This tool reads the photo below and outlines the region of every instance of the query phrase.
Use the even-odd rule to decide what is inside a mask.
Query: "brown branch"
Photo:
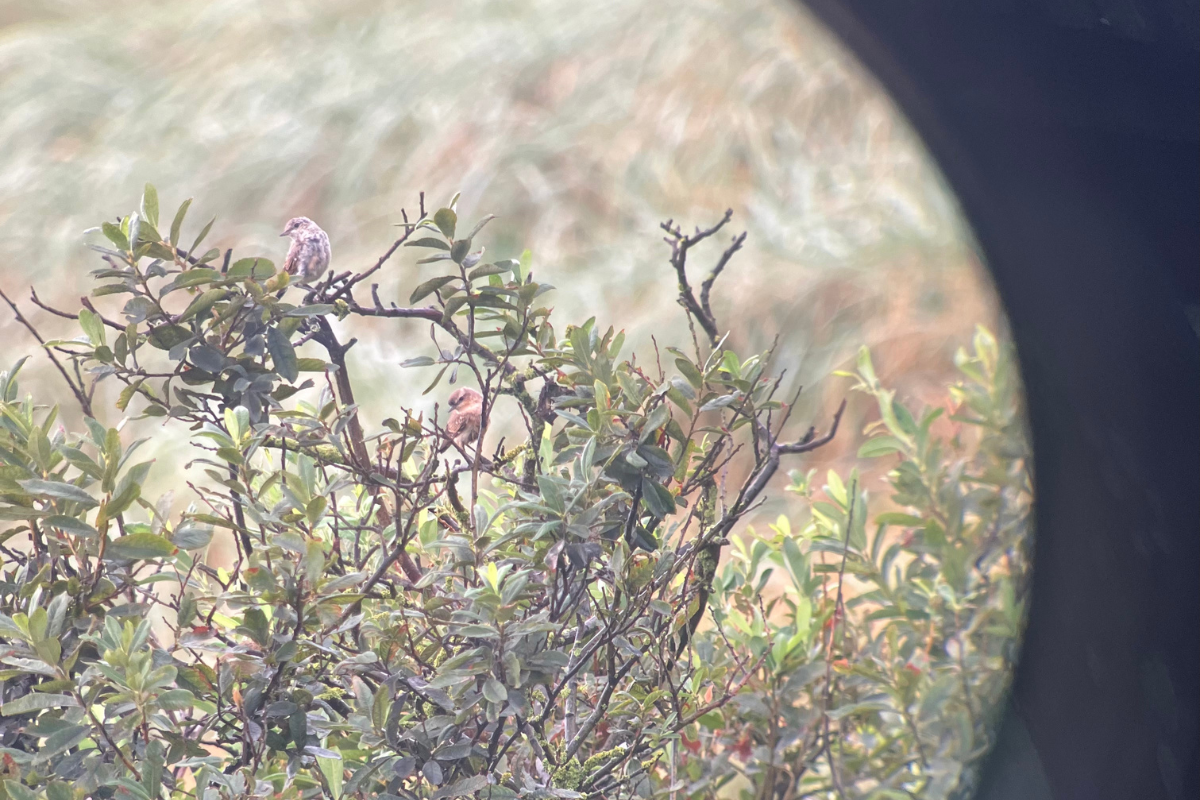
[[[11,308],[18,322],[22,324],[36,339],[65,380],[79,403],[85,416],[94,418],[90,399],[83,390],[82,385],[77,386],[70,376],[36,329],[22,314],[17,306],[1,289],[0,295]]]
[[[844,398],[835,414],[829,431],[824,437],[814,438],[811,430],[802,440],[792,443],[774,445],[780,454],[798,454],[817,449],[829,443],[836,435],[839,423],[848,403]]]
[[[133,774],[137,780],[141,782],[141,774],[129,760],[100,720],[96,716],[90,705],[88,705],[78,688],[72,687],[70,691],[76,700],[84,709],[89,719],[99,730],[104,739],[115,752],[122,762]]]
[[[442,310],[434,306],[421,307],[417,308],[391,306],[393,307],[385,307],[381,305],[374,307],[363,306],[359,304],[352,304],[350,308],[352,313],[362,316],[397,318],[424,319],[440,324],[444,315]]]
[[[325,348],[333,364],[337,367],[335,379],[339,396],[344,407],[352,407],[356,405],[345,357],[346,353],[356,340],[352,340],[344,346],[339,342],[328,321],[323,315],[315,318],[319,332],[312,337]],[[365,444],[365,436],[356,407],[351,409],[347,429],[355,468],[363,474],[370,476],[372,469],[371,460]],[[423,574],[401,546],[392,560],[398,560],[407,577],[415,583]],[[391,524],[391,514],[386,505],[380,503],[380,516],[384,526]],[[378,495],[379,487],[368,480],[369,490],[373,496]]]
[[[399,307],[394,305],[387,307],[378,302],[377,292],[373,289],[372,295],[377,303],[372,307],[354,303],[350,304],[351,313],[361,316],[389,318],[414,319],[423,319],[433,322],[452,336],[467,352],[480,357],[488,362],[501,368],[506,376],[516,371],[515,366],[507,362],[491,350],[475,341],[451,321],[446,319],[442,309],[435,306],[417,307]]]
[[[391,246],[377,261],[373,266],[349,279],[345,285],[339,289],[337,293],[327,298],[327,302],[331,302],[348,294],[355,285],[369,277],[382,268],[399,247],[403,245],[412,235],[421,221],[427,217],[424,192],[419,192],[419,216],[416,223],[409,223],[407,213],[402,210],[401,214],[404,221],[401,225],[406,228],[404,235],[397,239]]]
[[[752,479],[743,487],[722,524],[716,528],[722,536],[726,533],[763,490],[778,469],[782,456],[809,452],[825,445],[832,441],[836,434],[847,403],[843,400],[834,416],[828,433],[819,438],[815,436],[815,430],[811,429],[801,440],[790,443],[773,443],[767,450],[766,458],[753,474]]]
[[[731,245],[724,251],[717,264],[701,285],[701,299],[697,300],[687,274],[687,254],[692,247],[719,232],[732,219],[733,209],[728,209],[718,223],[707,229],[696,228],[694,234],[684,234],[680,226],[669,220],[659,225],[669,235],[663,238],[672,248],[670,263],[676,272],[679,284],[679,302],[700,325],[709,339],[709,345],[715,347],[720,337],[717,325],[709,304],[709,295],[713,285],[732,257],[742,246],[746,237],[745,232],[735,237]]]
[[[701,283],[700,303],[704,311],[710,319],[716,320],[710,306],[710,292],[716,280],[727,265],[735,253],[742,248],[748,233],[744,231],[734,237],[730,245],[722,254],[716,265],[705,280]]]

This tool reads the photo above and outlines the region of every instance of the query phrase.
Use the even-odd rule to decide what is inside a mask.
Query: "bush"
[[[765,534],[732,539],[731,555],[713,583],[713,629],[696,642],[698,658],[709,666],[701,679],[719,681],[749,660],[757,667],[739,682],[732,702],[681,731],[685,791],[703,796],[718,786],[753,786],[731,795],[746,798],[850,797],[934,799],[971,796],[980,759],[992,745],[995,716],[1014,665],[1028,573],[1031,487],[1023,422],[1018,413],[1019,387],[1010,350],[980,328],[970,353],[960,349],[956,361],[964,380],[950,387],[947,402],[957,429],[949,440],[932,433],[945,406],[914,413],[878,382],[868,351],[859,353],[855,388],[877,400],[880,419],[869,427],[858,457],[894,461],[887,475],[891,503],[861,488],[856,469],[845,477],[831,470],[819,494],[812,473],[793,472],[790,490],[804,497],[810,515],[796,530],[784,516]],[[787,587],[763,597],[775,570],[786,575]]]
[[[895,459],[893,504],[866,539],[868,492],[831,474],[822,500],[797,472],[791,488],[811,506],[811,518],[795,536],[784,520],[765,538],[738,531],[780,467],[834,439],[845,402],[821,432],[783,438],[793,403],[781,402],[769,352],[740,356],[727,347],[708,298],[745,236],[735,236],[697,287],[689,274],[688,254],[730,221],[690,235],[664,224],[692,343],[622,360],[623,335],[592,320],[555,330],[528,257],[485,263],[472,246],[488,217],[463,234],[452,203],[429,216],[422,205],[374,267],[297,286],[267,259],[199,249],[212,223],[183,249],[187,202],[161,235],[157,194],[148,185],[138,212],[104,226],[95,298],[124,295],[117,313],[93,305],[53,312],[79,321],[82,337],[43,343],[85,415],[86,431],[67,434],[49,409],[18,393],[19,362],[0,378],[0,517],[12,523],[2,537],[2,791],[8,798],[133,797],[552,797],[713,796],[723,788],[750,796],[947,794],[987,745],[987,713],[1003,684],[1019,625],[1028,496],[1011,361],[985,333],[959,362],[969,381],[954,389],[963,409],[955,419],[984,431],[977,448],[932,436],[936,411],[915,418],[877,383],[867,355],[860,356],[857,387],[879,399],[884,424],[860,455]],[[436,346],[403,366],[434,371],[428,391],[463,378],[479,390],[477,435],[456,435],[470,402],[445,418],[402,412],[369,434],[357,407],[340,322],[350,316],[427,320]],[[161,420],[163,437],[187,430],[206,481],[174,486],[190,503],[181,515],[141,494],[152,466],[91,405],[100,381],[121,383],[118,411]],[[407,306],[361,299],[366,283],[401,246],[423,248],[447,273],[415,288]],[[483,452],[487,433],[502,418],[522,420],[522,444]],[[213,536],[231,536],[237,557],[223,568],[204,563]],[[793,584],[766,597],[773,567],[784,567]],[[747,478],[730,484],[731,464]]]

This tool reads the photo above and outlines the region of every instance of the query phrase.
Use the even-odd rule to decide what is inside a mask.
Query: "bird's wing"
[[[298,242],[293,241],[285,258],[283,266],[283,270],[290,274],[296,274],[298,265],[299,256],[301,252],[301,248]]]
[[[446,429],[448,435],[452,438],[456,438],[467,429],[469,422],[467,414],[460,412],[453,412],[448,419]]]
[[[468,442],[478,436],[480,424],[480,414],[478,409],[453,411],[447,422],[447,432],[451,438],[462,443]]]

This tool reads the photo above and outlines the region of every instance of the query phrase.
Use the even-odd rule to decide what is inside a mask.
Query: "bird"
[[[295,217],[288,222],[280,236],[291,237],[291,245],[285,259],[283,268],[289,275],[298,275],[303,283],[313,283],[329,268],[331,253],[329,238],[325,231],[308,217]]]
[[[469,444],[474,445],[477,441],[482,423],[483,397],[477,390],[469,387],[461,387],[452,392],[448,401],[451,411],[445,428],[449,439],[441,448],[443,452],[452,443],[462,448]]]

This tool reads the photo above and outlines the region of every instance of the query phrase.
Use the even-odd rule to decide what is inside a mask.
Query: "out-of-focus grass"
[[[167,215],[181,199],[193,195],[192,226],[217,214],[213,244],[282,258],[281,223],[297,213],[311,216],[331,233],[336,269],[366,267],[392,241],[401,206],[411,208],[420,189],[434,205],[462,189],[461,215],[499,214],[483,238],[491,253],[505,258],[532,246],[538,275],[555,283],[558,324],[590,314],[629,330],[631,346],[643,352],[651,334],[678,345],[687,339],[657,223],[669,217],[690,225],[714,222],[728,205],[751,237],[719,288],[716,312],[742,347],[764,347],[780,333],[780,360],[793,384],[812,385],[866,342],[874,347],[883,377],[905,394],[928,395],[951,374],[950,355],[978,321],[996,325],[996,303],[975,265],[955,207],[914,137],[872,80],[807,16],[777,0],[659,0],[391,3],[374,0],[191,3],[174,0],[99,5],[81,0],[10,1],[0,5],[0,281],[11,292],[32,281],[44,295],[68,302],[85,291],[93,261],[81,244],[83,229],[134,208],[143,182],[156,183]],[[399,402],[432,405],[418,396],[429,376],[397,371],[396,362],[429,347],[424,325],[380,321],[357,324],[352,366],[371,428]],[[426,273],[405,250],[381,276],[381,296],[401,300]],[[4,319],[9,353],[30,350],[25,333]],[[818,387],[800,416],[817,414],[824,393]],[[696,268],[710,264],[717,247],[695,253]],[[849,434],[839,454],[853,456]]]

